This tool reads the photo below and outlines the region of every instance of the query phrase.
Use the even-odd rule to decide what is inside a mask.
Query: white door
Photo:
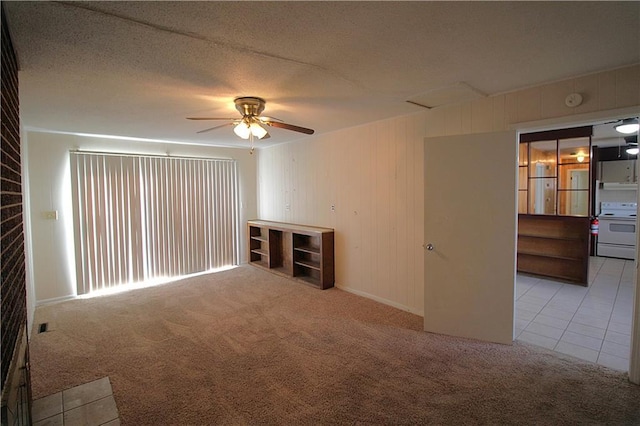
[[[509,132],[430,138],[425,139],[425,331],[507,344],[513,342],[514,294],[516,257],[516,212],[517,141],[515,132]]]

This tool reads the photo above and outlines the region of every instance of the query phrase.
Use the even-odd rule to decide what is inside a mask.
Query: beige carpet
[[[424,333],[420,317],[335,289],[321,291],[248,265],[228,271],[184,280],[172,284],[108,297],[71,301],[37,308],[35,324],[49,322],[50,332],[32,335],[31,347],[34,399],[108,375],[122,420],[124,425],[301,424],[640,424],[640,387],[628,383],[627,375],[531,346],[517,343],[510,347]]]

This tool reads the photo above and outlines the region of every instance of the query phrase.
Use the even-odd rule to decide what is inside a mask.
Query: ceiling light
[[[234,133],[238,136],[243,139],[249,139],[249,137],[251,133],[251,131],[248,125],[243,121],[236,125],[234,129]]]
[[[265,129],[256,122],[252,122],[249,128],[252,134],[259,139],[262,139],[267,133],[266,129]]]
[[[584,162],[585,157],[583,156],[585,155],[579,154],[577,156],[577,161],[581,163]]]
[[[635,146],[631,146],[626,149],[626,153],[627,153],[631,155],[638,155],[636,154],[640,153],[640,147],[639,149],[637,145]]]
[[[639,127],[638,118],[630,118],[628,119],[623,119],[621,124],[617,125],[613,127],[620,133],[626,134],[630,134],[638,132]]]

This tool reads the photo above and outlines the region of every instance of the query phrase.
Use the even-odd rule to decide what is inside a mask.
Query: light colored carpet
[[[70,301],[37,308],[35,324],[49,322],[50,332],[32,335],[31,348],[34,399],[109,375],[123,425],[285,424],[640,424],[640,388],[628,382],[627,375],[525,344],[506,346],[425,333],[422,329],[422,318],[337,289],[322,291],[250,266],[243,266],[232,270],[193,278],[162,286],[106,297]]]

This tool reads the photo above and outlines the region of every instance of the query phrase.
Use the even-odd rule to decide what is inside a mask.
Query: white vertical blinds
[[[230,160],[221,160],[134,156],[72,152],[71,156],[73,204],[74,203],[78,289],[79,294],[124,284],[159,278],[174,277],[239,263],[237,162]]]

